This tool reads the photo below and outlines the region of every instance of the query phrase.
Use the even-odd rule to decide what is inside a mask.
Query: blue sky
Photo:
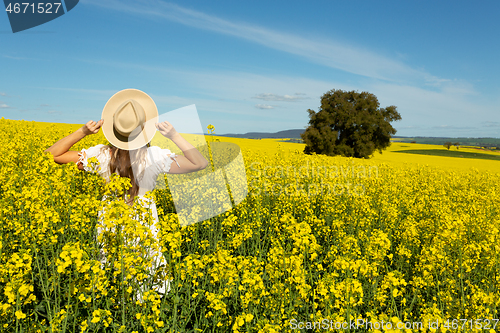
[[[127,88],[141,89],[155,99],[160,114],[195,103],[203,128],[212,123],[219,134],[256,131],[275,132],[280,130],[305,128],[308,124],[308,109],[319,110],[321,95],[332,89],[367,91],[377,95],[381,107],[396,105],[403,121],[392,123],[400,136],[500,137],[500,46],[499,1],[439,1],[263,1],[195,1],[169,2],[157,0],[81,0],[74,9],[59,18],[37,27],[13,35],[6,13],[0,14],[0,113],[4,118],[67,123],[84,123],[91,119],[98,120],[106,102],[115,92]]]

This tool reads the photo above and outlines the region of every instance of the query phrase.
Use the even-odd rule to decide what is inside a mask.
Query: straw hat
[[[118,92],[109,99],[104,108],[101,117],[104,121],[102,128],[104,134],[107,140],[114,146],[124,150],[131,150],[140,148],[150,142],[156,133],[156,129],[155,124],[158,117],[158,110],[152,98],[142,91],[135,89],[126,89]]]

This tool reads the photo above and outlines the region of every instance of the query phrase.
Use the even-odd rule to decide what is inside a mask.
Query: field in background
[[[500,152],[487,150],[482,150],[477,147],[461,147],[458,149],[453,145],[449,150],[441,145],[403,142],[397,142],[398,139],[394,139],[390,147],[381,153],[375,152],[374,157],[369,160],[374,162],[419,165],[427,165],[452,169],[453,170],[469,170],[472,168],[483,171],[500,172]],[[185,135],[186,139],[192,143],[196,147],[203,144],[203,141],[219,140],[225,142],[231,142],[250,150],[259,151],[265,150],[268,153],[274,154],[280,152],[288,156],[304,151],[305,144],[293,142],[283,142],[282,139],[252,139],[232,138],[205,134],[204,139],[197,135]],[[69,133],[81,127],[83,125],[48,123],[36,123],[49,132],[55,126]],[[178,153],[180,152],[176,146],[166,139],[157,133],[151,144],[153,144],[168,148],[172,151]]]
[[[427,144],[404,143],[392,142],[390,147],[381,153],[375,152],[374,157],[368,160],[374,163],[395,163],[398,165],[405,165],[424,166],[426,165],[454,170],[467,170],[476,169],[481,171],[500,172],[500,152],[484,151],[479,151],[474,148],[462,148],[451,147],[449,150],[442,146]],[[258,140],[221,137],[215,137],[226,142],[232,142],[253,150],[257,151],[265,149],[267,152],[275,154],[281,149],[286,156],[290,156],[297,152],[302,152],[306,144],[296,143],[282,142],[281,139],[262,139]]]
[[[0,331],[11,332],[137,332],[288,332],[301,325],[313,332],[324,332],[312,323],[325,320],[330,329],[354,320],[359,326],[344,332],[379,332],[406,326],[405,332],[430,332],[429,325],[437,322],[441,328],[462,331],[490,332],[498,324],[500,301],[500,208],[500,161],[401,153],[407,144],[393,144],[390,149],[367,160],[302,154],[303,145],[265,140],[230,139],[205,137],[207,143],[217,140],[235,142],[242,148],[249,193],[244,201],[221,215],[186,227],[180,227],[169,188],[151,192],[158,208],[160,234],[158,240],[152,237],[146,220],[130,218],[141,210],[138,206],[131,208],[118,199],[101,201],[103,194],[118,198],[128,185],[126,179],[115,178],[107,184],[96,174],[79,171],[75,164],[57,165],[43,150],[81,125],[57,125],[0,119],[0,162]],[[150,274],[151,261],[146,249],[160,246],[168,265]],[[107,237],[102,241],[107,252],[105,264],[99,262],[96,226],[105,227]],[[84,138],[71,149],[78,150],[106,142],[103,134]],[[167,278],[172,280],[170,293],[162,297],[151,290],[152,286]],[[104,223],[98,222],[98,212],[105,208],[110,212]],[[155,136],[154,144],[167,145],[168,140]],[[188,136],[196,144],[204,144],[200,136]],[[430,149],[428,145],[412,145],[411,149]],[[129,245],[130,239],[139,239],[138,246]]]
[[[450,142],[454,143],[458,142],[462,146],[488,147],[494,148],[500,146],[500,138],[468,138],[460,137],[462,138],[430,137],[419,137],[411,138],[407,137],[403,138],[399,137],[395,137],[391,139],[396,142],[409,143],[415,141],[415,143],[422,144],[440,145],[441,146],[446,142]]]

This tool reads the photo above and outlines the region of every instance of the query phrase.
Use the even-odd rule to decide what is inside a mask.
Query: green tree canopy
[[[359,93],[355,91],[331,90],[323,95],[321,99],[321,106],[318,112],[309,109],[309,126],[301,136],[306,144],[304,153],[309,154],[313,153],[332,156],[341,155],[349,157],[368,158],[377,150],[381,152],[390,145],[390,139],[396,132],[390,123],[401,119],[401,115],[397,111],[396,105],[380,109],[377,96],[367,92]]]

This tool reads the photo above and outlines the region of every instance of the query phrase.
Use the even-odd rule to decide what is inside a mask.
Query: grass
[[[454,150],[447,150],[425,149],[412,149],[410,150],[405,150],[393,151],[396,153],[416,154],[421,155],[439,156],[446,157],[464,158],[473,159],[477,159],[496,160],[500,161],[500,155],[496,156],[491,154],[476,153],[466,152]]]

